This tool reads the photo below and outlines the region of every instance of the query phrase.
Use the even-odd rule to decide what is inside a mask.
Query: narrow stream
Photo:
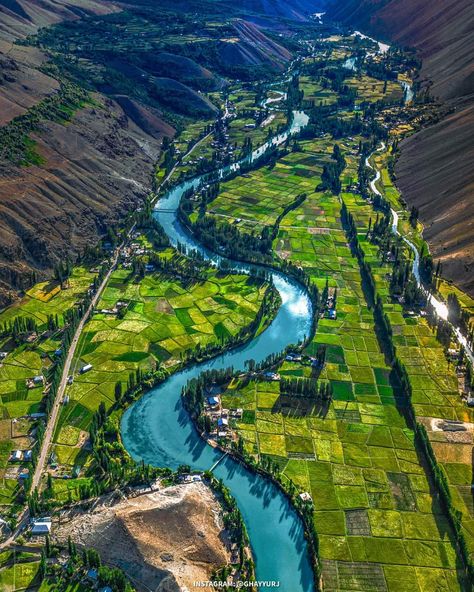
[[[271,274],[282,299],[282,304],[274,320],[264,332],[245,345],[205,362],[193,365],[173,375],[160,385],[149,392],[127,410],[122,419],[122,437],[125,447],[135,460],[143,460],[151,465],[175,469],[181,464],[188,464],[195,470],[208,470],[222,457],[222,453],[209,446],[196,431],[182,403],[180,392],[185,383],[207,370],[232,367],[243,370],[247,359],[263,360],[270,354],[279,352],[288,345],[303,339],[310,332],[312,320],[312,306],[308,294],[299,284],[283,274],[275,271]],[[301,520],[280,490],[269,480],[248,470],[228,455],[215,467],[214,474],[224,482],[236,500],[247,527],[256,564],[257,581],[278,582],[282,592],[310,592],[314,590],[313,574]],[[197,187],[202,179],[198,177],[171,190],[157,203],[155,215],[174,246],[179,243],[199,252],[214,265],[224,260],[204,248],[183,228],[177,217],[177,210],[182,194],[190,187]],[[256,160],[273,145],[280,144],[307,124],[308,118],[303,112],[295,112],[291,128],[255,150],[248,160]],[[246,273],[260,266],[229,261],[233,269]],[[221,171],[222,178],[241,167],[235,164]]]

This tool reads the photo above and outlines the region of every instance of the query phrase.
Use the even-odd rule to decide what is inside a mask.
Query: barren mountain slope
[[[92,102],[77,111],[67,126],[45,120],[31,137],[37,144],[35,151],[43,158],[40,166],[17,166],[5,159],[0,159],[0,306],[15,296],[15,291],[31,284],[34,271],[39,277],[49,274],[53,264],[61,258],[81,253],[87,243],[95,243],[105,226],[143,199],[149,188],[153,167],[163,135],[173,136],[174,130],[155,113],[131,101],[114,101],[95,94]],[[55,78],[37,69],[47,62],[42,52],[36,48],[13,45],[10,40],[11,32],[30,33],[37,26],[75,15],[74,5],[28,2],[20,0],[13,2],[2,0],[0,7],[0,22],[7,27],[8,35],[0,26],[0,125],[4,125],[58,90],[59,84]],[[103,12],[105,4],[86,2],[81,6]]]
[[[269,38],[258,27],[252,23],[244,20],[235,21],[234,27],[238,36],[238,42],[234,38],[221,41],[220,54],[222,60],[231,65],[252,65],[257,66],[266,65],[278,70],[282,71],[291,58],[291,53],[286,49]]]
[[[443,274],[454,279],[459,286],[470,294],[474,294],[474,174],[473,170],[474,154],[473,132],[474,128],[474,104],[458,110],[436,125],[421,132],[406,140],[402,145],[401,155],[397,165],[397,182],[407,200],[420,209],[421,218],[425,225],[424,234],[435,257],[443,260]]]
[[[474,3],[470,0],[447,2],[442,0],[339,0],[331,5],[329,15],[347,24],[400,44],[415,47],[423,61],[421,77],[425,85],[432,80],[431,94],[451,104],[457,111],[434,127],[405,140],[402,145],[402,153],[396,169],[399,187],[408,203],[420,206],[422,220],[426,227],[426,235],[435,258],[442,259],[445,275],[473,294],[474,238],[473,226],[474,222],[474,169],[472,165],[474,116],[473,109],[474,91]]]

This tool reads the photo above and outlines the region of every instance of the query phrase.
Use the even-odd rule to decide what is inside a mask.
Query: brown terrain
[[[45,161],[41,166],[18,167],[6,162],[0,163],[0,305],[13,298],[16,292],[31,284],[34,270],[39,277],[49,275],[52,265],[61,258],[81,253],[87,243],[95,243],[99,234],[126,211],[142,201],[149,189],[151,177],[163,135],[172,136],[175,131],[154,112],[126,98],[111,99],[95,94],[92,103],[79,110],[67,126],[45,121],[33,138],[37,143],[37,151]],[[58,81],[36,69],[46,62],[46,57],[36,48],[13,45],[12,40],[33,32],[40,26],[51,24],[65,18],[75,18],[86,11],[101,14],[116,9],[110,4],[80,0],[80,9],[72,2],[55,3],[46,1],[0,0],[0,125],[4,124],[14,117],[20,115],[58,88]]]
[[[396,167],[397,183],[406,201],[420,209],[420,217],[425,226],[425,236],[436,259],[440,258],[443,263],[443,274],[474,296],[474,168],[471,164],[474,160],[474,3],[470,0],[447,2],[443,0],[337,0],[329,11],[330,16],[355,28],[371,33],[379,38],[416,48],[423,62],[420,79],[424,86],[429,86],[431,95],[453,108],[453,112],[439,123],[405,140],[402,145],[401,155]]]
[[[108,95],[94,93],[89,103],[77,110],[67,125],[42,120],[38,130],[28,137],[36,143],[35,151],[41,159],[39,165],[17,166],[0,157],[0,308],[37,279],[48,278],[55,263],[67,256],[73,258],[82,253],[86,245],[94,245],[107,227],[142,202],[151,185],[153,169],[159,153],[162,137],[174,135],[175,131],[158,110],[140,103],[109,85],[109,89],[99,89]],[[103,15],[121,10],[126,5],[97,0],[0,0],[0,126],[21,115],[47,97],[57,92],[59,84],[55,78],[38,70],[48,62],[47,56],[37,48],[13,44],[43,27],[89,15]],[[182,116],[214,117],[218,109],[200,92],[221,88],[225,83],[221,77],[193,60],[164,51],[158,54],[142,55],[143,64],[128,63],[126,57],[109,60],[109,64],[121,75],[140,84],[149,73],[153,75],[153,93],[162,107]],[[216,56],[222,68],[264,66],[281,72],[291,57],[291,53],[267,36],[254,23],[236,19],[232,39],[217,41]],[[294,0],[295,10],[289,10],[281,0],[253,0],[256,10],[275,15],[274,9],[290,18],[301,19],[311,0]],[[188,0],[183,3],[167,1],[169,10],[179,3],[181,10],[190,10]]]
[[[128,575],[138,591],[175,592],[186,589],[193,590],[193,581],[207,581],[213,570],[229,562],[230,557],[225,544],[226,537],[221,522],[220,507],[212,492],[202,483],[191,483],[137,496],[112,503],[109,498],[104,498],[102,504],[96,505],[94,510],[82,513],[72,513],[66,517],[62,517],[60,525],[55,528],[54,537],[65,544],[69,536],[80,546],[97,549],[104,563],[120,567]]]
[[[234,25],[239,41],[237,44],[233,38],[227,41],[222,40],[219,53],[222,59],[229,64],[242,64],[259,66],[263,65],[267,65],[281,71],[285,68],[288,62],[291,58],[291,53],[285,48],[268,38],[255,24],[242,20],[238,20]]]

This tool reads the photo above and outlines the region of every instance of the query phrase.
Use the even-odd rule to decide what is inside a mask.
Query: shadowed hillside
[[[156,4],[140,0],[126,5],[98,0],[68,0],[57,3],[50,0],[0,0],[0,183],[0,306],[38,278],[49,276],[56,261],[81,254],[128,211],[142,204],[150,189],[163,136],[170,137],[194,121],[214,119],[218,109],[206,94],[224,88],[227,78],[256,79],[282,71],[292,56],[290,52],[254,23],[240,19],[245,11],[269,19],[282,18],[300,21],[311,12],[311,2],[300,0],[288,3],[277,0],[247,2],[245,7],[227,1],[164,0],[156,11]]]

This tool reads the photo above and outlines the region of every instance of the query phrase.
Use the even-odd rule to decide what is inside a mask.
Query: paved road
[[[92,299],[90,304],[79,323],[74,335],[66,357],[60,383],[58,387],[52,409],[48,419],[47,424],[32,480],[31,489],[33,490],[39,486],[42,474],[43,473],[51,442],[67,385],[68,376],[70,376],[71,366],[82,331],[93,309],[99,300],[102,293],[111,275],[117,264],[120,251],[124,244],[123,242],[116,250],[110,267]],[[128,236],[130,236],[134,228],[134,226],[130,231]]]
[[[161,183],[161,186],[164,186],[169,180],[177,168],[180,163],[186,158],[204,141],[214,132],[211,131],[195,143],[182,157],[179,161],[177,161],[167,175],[166,175]]]
[[[391,207],[392,223],[392,232],[401,237],[412,251],[414,255],[413,266],[412,271],[419,288],[423,290],[427,295],[428,300],[432,305],[440,318],[446,321],[448,320],[448,309],[447,305],[424,286],[421,279],[419,270],[420,258],[418,249],[408,238],[401,234],[398,228],[399,217],[397,212]],[[459,327],[449,322],[452,327],[457,340],[464,348],[465,354],[474,366],[474,351],[468,343],[466,338],[461,332]],[[381,175],[380,171],[373,166],[368,159],[376,152],[384,151],[386,147],[383,141],[380,146],[373,153],[366,158],[366,165],[376,172],[376,176],[370,183],[370,187],[373,192],[381,197],[383,197],[376,185]]]
[[[42,475],[44,470],[56,424],[61,407],[71,369],[72,362],[78,345],[83,328],[88,319],[90,314],[100,298],[117,264],[119,255],[121,250],[128,240],[135,229],[135,224],[129,231],[126,239],[115,251],[111,265],[108,271],[92,299],[90,304],[78,325],[71,343],[65,362],[61,379],[55,398],[51,412],[49,416],[39,455],[32,480],[31,490],[39,487]],[[19,520],[17,526],[8,539],[0,543],[0,550],[5,548],[12,544],[28,525],[30,521],[30,516],[28,508],[25,508],[19,516]],[[185,154],[183,158],[187,156],[202,142],[213,133],[210,132],[202,138]],[[169,179],[175,170],[177,165],[176,164],[163,181],[163,183]],[[226,104],[226,110],[225,119],[229,116]]]

